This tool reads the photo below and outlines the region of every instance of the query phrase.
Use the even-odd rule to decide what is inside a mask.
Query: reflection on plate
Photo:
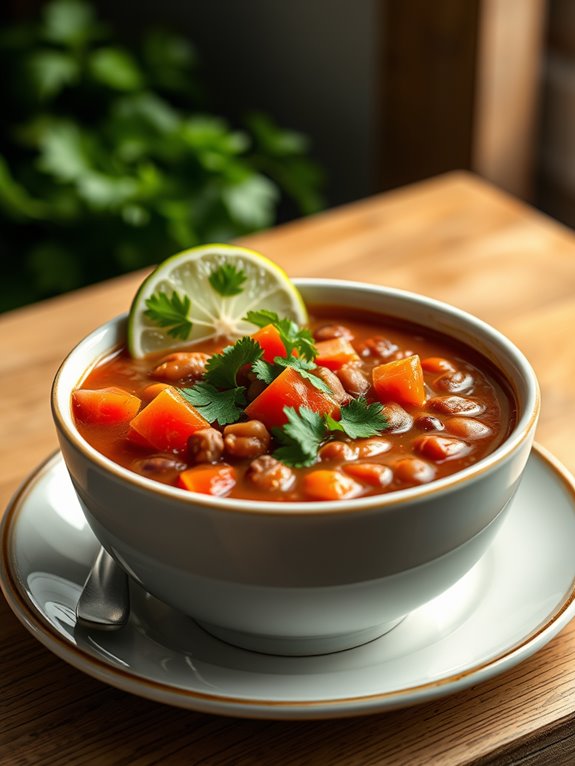
[[[451,693],[491,677],[515,665],[545,645],[575,615],[575,481],[550,455],[535,447],[505,523],[491,548],[472,570],[449,591],[415,611],[387,635],[355,649],[318,657],[271,657],[231,647],[205,633],[192,620],[161,603],[132,583],[132,613],[128,625],[118,633],[88,632],[76,626],[75,606],[98,545],[81,512],[60,454],[53,456],[29,478],[9,506],[2,527],[2,588],[13,611],[34,636],[61,658],[91,675],[121,689],[163,702],[200,711],[263,718],[304,718],[355,715],[406,706]]]

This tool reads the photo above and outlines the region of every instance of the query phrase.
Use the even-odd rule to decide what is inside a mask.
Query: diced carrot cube
[[[363,490],[361,485],[350,477],[338,471],[334,470],[323,469],[313,471],[305,475],[303,483],[304,491],[309,498],[322,501],[339,500],[354,497],[362,493]]]
[[[225,496],[232,490],[236,483],[236,475],[233,467],[226,464],[218,465],[199,465],[182,472],[179,476],[178,481],[178,486],[187,490],[217,496]]]
[[[172,387],[167,387],[156,396],[130,423],[131,428],[135,431],[155,448],[162,451],[181,450],[185,449],[189,437],[198,430],[209,427],[208,421]]]
[[[317,355],[315,360],[316,364],[326,367],[332,370],[337,370],[346,364],[353,361],[358,361],[359,357],[349,340],[343,337],[338,337],[316,343]]]
[[[163,390],[169,387],[169,384],[160,382],[156,382],[158,383],[153,383],[147,386],[141,393],[142,398],[145,402],[149,402]]]
[[[287,418],[284,412],[284,407],[293,407],[297,410],[303,405],[323,415],[328,414],[337,419],[340,413],[339,405],[328,395],[314,387],[312,383],[305,379],[292,367],[288,367],[274,380],[246,407],[245,411],[249,418],[259,420],[269,429],[287,423]]]
[[[73,410],[77,418],[83,422],[97,424],[116,425],[130,421],[138,412],[142,401],[136,396],[118,387],[108,387],[94,390],[80,389],[73,392],[72,397]]]
[[[422,406],[426,400],[423,373],[418,355],[413,355],[408,357],[382,364],[372,370],[373,385],[377,396],[383,403],[391,401],[402,404]]]
[[[268,362],[273,363],[275,357],[287,357],[286,349],[279,332],[276,327],[270,324],[263,327],[251,336],[263,349],[263,359]]]

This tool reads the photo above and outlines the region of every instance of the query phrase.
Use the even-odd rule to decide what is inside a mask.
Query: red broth
[[[344,313],[339,309],[316,311],[309,325],[322,348],[327,341],[342,337],[349,342],[338,345],[353,351],[358,358],[339,368],[340,359],[336,353],[333,372],[346,395],[362,394],[369,402],[381,401],[389,426],[378,436],[353,440],[335,431],[321,447],[315,464],[305,467],[287,467],[270,456],[279,445],[265,427],[270,439],[264,455],[251,453],[249,439],[240,450],[241,442],[227,438],[219,455],[223,437],[212,433],[213,451],[201,452],[207,444],[160,450],[135,437],[129,422],[111,423],[92,422],[74,403],[77,430],[93,447],[119,465],[160,482],[185,487],[182,478],[191,467],[195,486],[206,492],[237,498],[268,501],[312,501],[382,494],[422,484],[456,473],[494,451],[508,436],[516,421],[516,405],[502,378],[490,362],[471,349],[442,335],[366,313]],[[138,360],[131,359],[125,349],[120,349],[97,365],[83,381],[80,390],[96,390],[114,386],[142,399],[152,396],[144,390],[158,382],[182,387],[190,385],[190,380],[158,380],[158,373],[154,373],[165,354]],[[374,386],[373,370],[385,364],[409,358],[418,355],[423,373],[424,401],[416,403],[381,396]],[[225,343],[194,344],[192,352],[216,353]],[[203,481],[214,465],[223,466],[216,484]],[[226,433],[224,429],[212,426],[213,430]]]

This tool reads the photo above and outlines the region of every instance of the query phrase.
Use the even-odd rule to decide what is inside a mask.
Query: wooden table
[[[432,764],[570,764],[575,762],[575,621],[537,655],[496,679],[439,701],[393,713],[336,721],[274,722],[227,719],[170,708],[115,690],[84,675],[53,656],[28,634],[0,598],[0,763],[5,764],[236,764],[309,764],[425,766]],[[248,238],[246,242],[280,263],[291,275],[351,278],[419,291],[469,310],[502,330],[523,349],[537,371],[543,391],[543,411],[537,438],[575,472],[575,389],[575,237],[570,231],[467,174],[456,173],[409,187]],[[126,309],[142,274],[134,274],[0,317],[0,420],[4,437],[0,446],[0,507],[4,507],[20,481],[57,445],[48,405],[50,382],[58,364],[70,347],[96,325]]]

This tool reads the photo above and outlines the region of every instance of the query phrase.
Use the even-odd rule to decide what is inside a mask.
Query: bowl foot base
[[[198,625],[211,635],[227,643],[237,647],[265,654],[284,656],[307,656],[328,654],[342,651],[360,646],[381,637],[397,626],[405,618],[403,617],[391,622],[374,626],[351,633],[337,635],[310,637],[288,637],[253,634],[228,629],[203,622],[196,621]]]

